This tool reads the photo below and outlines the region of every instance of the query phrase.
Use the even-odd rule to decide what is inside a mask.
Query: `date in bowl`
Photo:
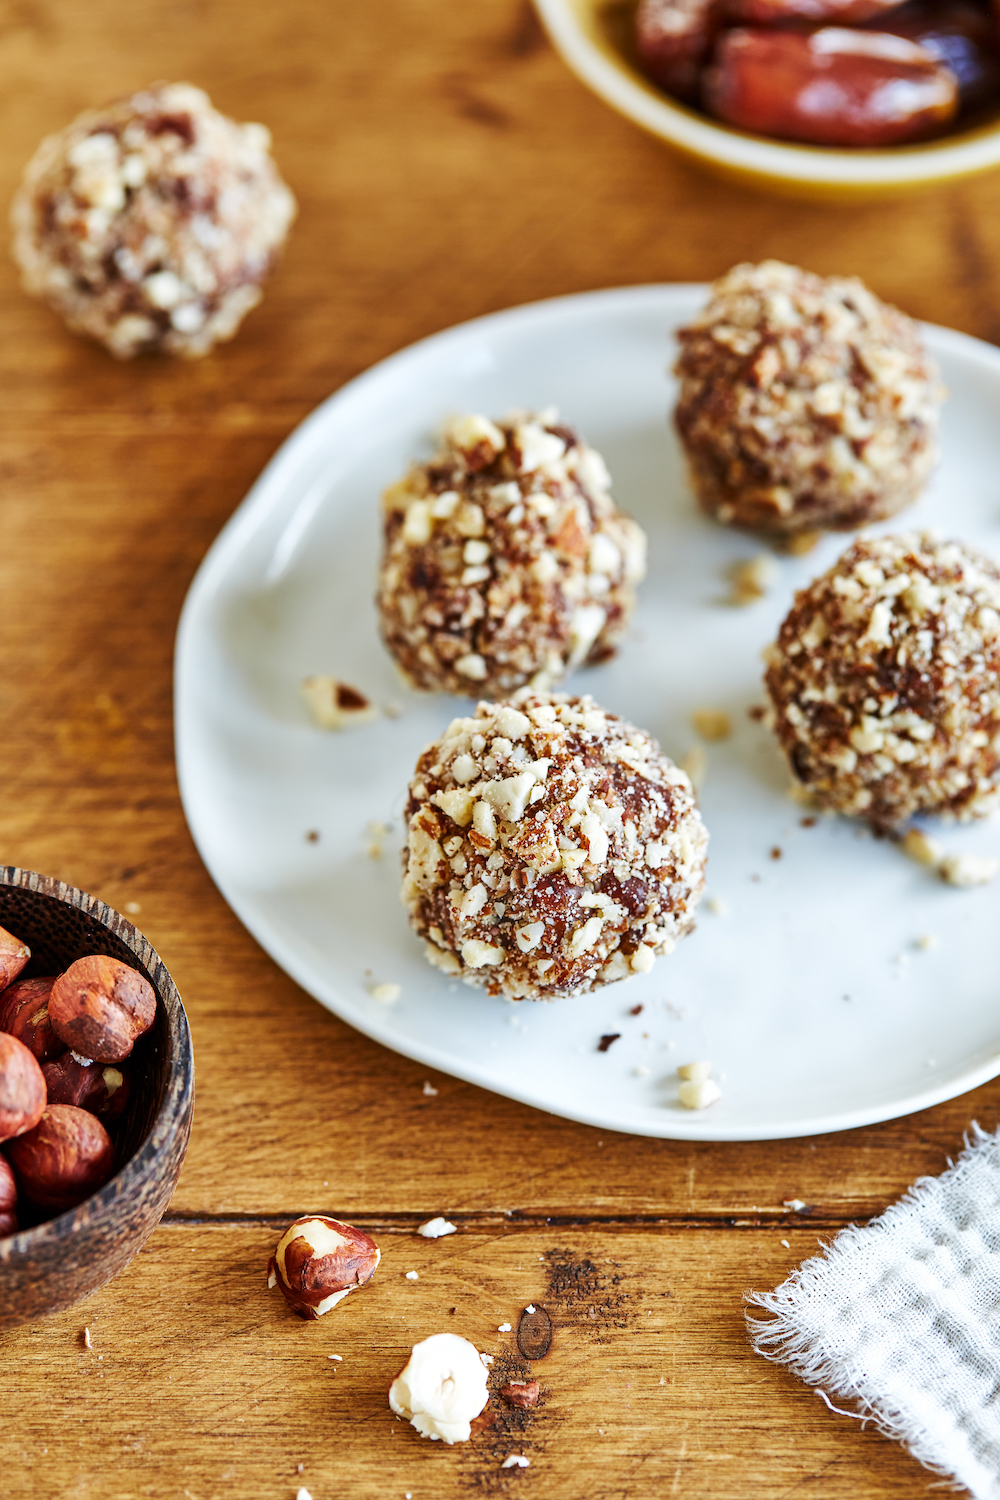
[[[927,188],[1000,167],[1000,116],[920,144],[870,149],[799,145],[755,135],[724,125],[668,97],[641,73],[631,46],[635,0],[535,0],[536,8],[556,49],[573,72],[596,94],[622,114],[714,174],[759,189],[801,199],[858,201]]]
[[[14,867],[0,867],[0,925],[29,945],[32,956],[22,978],[60,973],[79,958],[94,954],[108,955],[136,969],[150,982],[156,997],[156,1015],[151,1029],[137,1042],[130,1061],[131,1089],[127,1106],[114,1134],[115,1169],[107,1184],[76,1207],[0,1239],[0,1331],[75,1305],[111,1280],[136,1255],[157,1226],[176,1184],[189,1141],[194,1101],[194,1065],[190,1034],[184,1007],[166,967],[143,935],[126,919],[98,899],[61,882]]]

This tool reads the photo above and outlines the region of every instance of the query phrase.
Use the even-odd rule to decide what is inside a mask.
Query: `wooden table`
[[[741,1293],[773,1285],[826,1234],[884,1208],[920,1173],[939,1173],[972,1119],[997,1124],[1000,1082],[920,1116],[851,1134],[763,1145],[691,1145],[596,1133],[437,1076],[381,1049],[329,1016],[271,963],[223,903],[198,859],[182,817],[171,755],[171,650],[179,607],[203,552],[278,444],[318,401],[379,357],[460,319],[547,295],[621,283],[713,277],[737,259],[778,255],[824,272],[854,272],[912,313],[1000,340],[1000,285],[994,248],[1000,175],[927,196],[862,207],[811,206],[758,197],[699,175],[607,110],[564,71],[523,0],[282,0],[11,0],[0,8],[0,199],[7,201],[37,140],[85,107],[159,77],[191,78],[237,119],[264,119],[302,210],[283,265],[237,341],[203,362],[116,364],[20,293],[12,265],[0,257],[0,580],[4,762],[0,860],[57,875],[123,908],[127,903],[172,970],[189,1009],[197,1052],[198,1108],[188,1163],[163,1225],[121,1278],[78,1310],[0,1337],[0,1492],[5,1500],[292,1498],[301,1483],[319,1500],[431,1500],[522,1492],[552,1500],[913,1497],[932,1481],[899,1447],[830,1412],[809,1390],[748,1351]],[[509,1360],[512,1336],[496,1333],[531,1300],[543,1300],[558,1324],[537,1413],[500,1423],[454,1450],[421,1440],[387,1410],[386,1388],[414,1340],[448,1326]],[[264,1265],[281,1226],[305,1209],[324,1209],[369,1228],[385,1252],[376,1282],[319,1323],[300,1324],[264,1286]],[[460,1232],[436,1243],[415,1237],[417,1223],[444,1211]],[[529,1470],[500,1468],[508,1453],[530,1456]],[[781,1206],[796,1197],[813,1206],[800,1217]]]

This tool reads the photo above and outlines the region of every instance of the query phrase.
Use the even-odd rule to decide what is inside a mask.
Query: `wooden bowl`
[[[116,1172],[101,1190],[74,1209],[0,1239],[0,1331],[70,1307],[106,1284],[137,1254],[158,1223],[174,1189],[189,1141],[194,1099],[193,1053],[187,1019],[180,997],[162,961],[144,937],[126,919],[99,900],[61,882],[16,868],[0,866],[0,925],[26,941],[33,953],[24,977],[59,973],[81,956],[104,953],[125,962],[146,976],[158,997],[155,1025],[139,1040],[130,1059],[131,1096],[115,1130]]]
[[[992,105],[983,118],[926,143],[881,149],[843,149],[804,145],[754,135],[728,126],[670,98],[643,75],[632,52],[631,33],[636,0],[535,0],[535,5],[555,47],[578,77],[608,104],[715,175],[785,196],[812,200],[866,201],[949,182],[1000,167],[1000,111]]]

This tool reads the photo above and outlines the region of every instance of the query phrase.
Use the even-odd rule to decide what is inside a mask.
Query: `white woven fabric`
[[[868,1225],[843,1229],[822,1254],[807,1260],[773,1293],[748,1293],[748,1302],[772,1315],[769,1319],[749,1317],[753,1346],[767,1358],[785,1364],[814,1388],[855,1405],[855,1414],[872,1419],[885,1434],[902,1441],[922,1464],[967,1486],[976,1500],[1000,1500],[1000,1135],[986,1135],[975,1126],[965,1152],[940,1178],[920,1180],[901,1200]]]

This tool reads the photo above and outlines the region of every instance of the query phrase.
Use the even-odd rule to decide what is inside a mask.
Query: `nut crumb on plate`
[[[916,862],[936,869],[943,856],[943,847],[939,840],[927,835],[923,830],[916,828],[909,828],[900,841],[900,846],[905,854]]]
[[[385,541],[378,600],[383,639],[407,681],[419,690],[500,696],[528,683],[548,687],[578,665],[612,657],[633,610],[635,587],[645,574],[645,536],[636,523],[619,511],[610,493],[610,480],[600,456],[548,412],[516,413],[498,424],[482,416],[460,416],[446,424],[437,454],[388,490],[383,499]]]
[[[698,793],[702,791],[707,780],[708,772],[707,756],[702,746],[695,744],[688,752],[679,764],[680,769],[688,776],[694,791]]]
[[[401,985],[394,983],[375,983],[368,986],[368,992],[372,998],[383,1004],[394,1004],[399,998],[402,992]]]
[[[677,1070],[678,1076],[682,1079],[693,1082],[701,1082],[711,1077],[712,1065],[710,1061],[697,1061],[684,1065],[678,1066]]]
[[[714,915],[721,917],[729,916],[729,907],[723,898],[717,897],[712,897],[707,899],[706,904],[707,909]]]
[[[692,711],[691,719],[694,730],[702,739],[712,743],[727,739],[732,734],[732,722],[729,714],[722,710],[710,708],[703,708]]]
[[[678,1099],[685,1108],[693,1110],[705,1109],[722,1098],[721,1091],[715,1082],[709,1078],[696,1081],[682,1081],[678,1086]]]
[[[727,603],[738,606],[746,606],[764,597],[777,580],[778,568],[774,558],[767,553],[761,553],[753,558],[739,561],[729,569],[731,592]]]
[[[371,722],[378,718],[379,710],[369,699],[356,688],[333,677],[322,675],[312,675],[304,679],[301,685],[303,694],[316,724],[321,728],[341,730]]]
[[[940,861],[939,871],[943,880],[952,886],[965,888],[992,882],[1000,871],[1000,862],[997,858],[967,854],[949,855]]]

